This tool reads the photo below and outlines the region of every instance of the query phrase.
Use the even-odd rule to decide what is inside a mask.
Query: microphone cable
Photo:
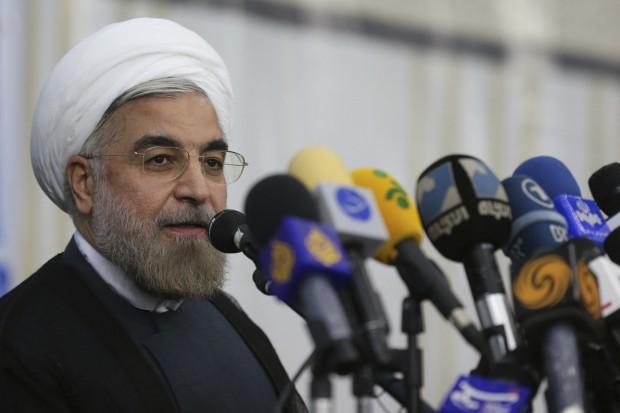
[[[284,406],[293,391],[295,383],[306,369],[311,366],[316,359],[318,354],[320,353],[319,348],[314,348],[310,355],[305,359],[300,367],[287,384],[286,384],[278,398],[273,410],[273,413],[283,413]]]

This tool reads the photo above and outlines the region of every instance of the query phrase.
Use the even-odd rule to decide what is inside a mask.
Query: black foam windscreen
[[[313,221],[320,221],[318,208],[312,195],[301,181],[289,175],[283,174],[276,174],[263,179],[256,184],[249,192],[245,201],[245,209],[248,227],[260,247],[264,246],[272,237],[282,221],[286,217],[293,216]]]
[[[446,156],[435,162],[419,176],[417,186],[417,203],[424,228],[430,240],[440,253],[451,260],[461,261],[473,246],[485,243],[498,248],[505,244],[509,239],[511,227],[511,210],[505,190],[496,175],[480,160],[471,156],[458,154]]]
[[[235,234],[241,225],[246,224],[246,218],[244,214],[238,211],[230,209],[226,209],[217,213],[210,221],[208,231],[208,236],[211,243],[215,248],[221,252],[228,253],[235,253],[240,252],[239,247],[235,244],[234,239]]]
[[[593,197],[601,210],[610,217],[620,212],[620,163],[614,162],[602,167],[593,173],[588,180],[588,184]]]

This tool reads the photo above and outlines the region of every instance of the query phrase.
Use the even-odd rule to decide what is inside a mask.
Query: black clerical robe
[[[230,390],[223,384],[221,393],[211,395],[225,404],[226,398],[259,398],[260,392],[243,391],[250,388],[243,368],[255,369],[250,371],[273,398],[277,396],[289,380],[272,346],[266,336],[227,295],[221,292],[203,306],[195,302],[185,308],[187,324],[181,332],[166,339],[151,339],[143,332],[135,332],[131,323],[141,323],[140,318],[121,319],[124,311],[119,297],[107,287],[81,255],[72,240],[65,252],[51,259],[42,268],[0,300],[0,412],[184,412],[186,407],[200,402],[199,398],[191,399],[201,391],[210,391],[206,383],[204,390],[195,369],[186,375],[182,369],[183,364],[194,360],[186,353],[200,350],[201,341],[194,339],[181,349],[170,348],[174,341],[188,332],[187,327],[201,322],[199,317],[192,317],[192,308],[201,308],[206,319],[224,328],[213,343],[209,343],[209,324],[202,327],[205,348],[225,352],[227,343],[233,343],[236,350],[230,359],[213,363],[205,362],[207,366],[217,365],[216,371],[207,371],[206,382],[216,383],[220,378],[225,384],[225,367],[238,368],[241,376],[238,384],[229,374]],[[295,391],[286,406],[286,412],[306,412],[305,406]],[[243,408],[253,412],[265,410],[264,406],[258,409]],[[203,359],[197,354],[196,363]],[[212,356],[205,350],[204,357]],[[243,367],[235,365],[241,360]]]

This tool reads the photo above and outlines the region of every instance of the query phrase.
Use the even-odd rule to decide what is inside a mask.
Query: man
[[[246,165],[243,156],[227,149],[230,129],[231,89],[227,70],[218,54],[198,35],[168,20],[142,18],[109,25],[83,40],[65,55],[50,75],[39,98],[33,122],[31,154],[35,176],[48,197],[71,216],[77,230],[67,248],[0,300],[0,412],[271,412],[288,378],[267,338],[223,291],[224,257],[209,244],[205,230],[212,215],[225,207],[227,185],[238,179]],[[284,408],[289,412],[306,411],[296,392]]]

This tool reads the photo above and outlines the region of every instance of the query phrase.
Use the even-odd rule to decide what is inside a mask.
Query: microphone
[[[572,404],[583,406],[580,357],[576,329],[596,329],[594,320],[600,318],[600,301],[596,279],[590,270],[593,258],[597,256],[598,247],[590,240],[583,238],[574,239],[567,245],[568,231],[564,217],[554,209],[552,200],[532,178],[522,175],[516,175],[504,180],[503,184],[509,199],[514,218],[511,238],[503,250],[512,261],[513,293],[517,318],[525,330],[530,346],[541,350],[544,369],[549,380],[548,402],[555,411]],[[598,355],[608,359],[608,355],[602,350]],[[601,361],[590,358],[590,364]],[[600,383],[603,388],[608,383]]]
[[[370,281],[363,262],[364,258],[373,255],[376,251],[388,238],[386,229],[371,192],[366,189],[354,186],[348,171],[338,156],[326,147],[311,147],[302,150],[295,155],[289,165],[289,173],[303,182],[313,191],[318,204],[322,222],[336,230],[343,244],[347,257],[353,268],[353,275],[349,282],[348,287],[343,293],[343,299],[353,307],[353,316],[364,337],[362,347],[369,358],[379,365],[386,365],[390,360],[390,352],[386,341],[389,327],[381,302]]]
[[[465,311],[462,304],[452,291],[445,275],[436,264],[426,257],[418,245],[422,239],[422,229],[417,209],[412,200],[393,177],[381,170],[372,168],[361,168],[352,172],[351,176],[356,184],[372,191],[389,233],[390,237],[377,252],[375,256],[377,260],[389,265],[394,265],[408,288],[410,295],[420,301],[429,299],[446,320],[452,323],[467,341],[485,357],[488,349],[485,340]]]
[[[257,249],[246,224],[246,216],[241,212],[230,209],[224,209],[213,216],[209,223],[208,236],[213,246],[220,251],[226,253],[233,253],[242,252],[254,262],[257,262]]]
[[[318,146],[306,148],[298,152],[290,162],[288,170],[291,175],[297,178],[313,191],[318,204],[322,221],[336,230],[348,251],[355,249],[358,257],[363,258],[374,255],[379,247],[388,239],[387,231],[374,199],[372,192],[367,189],[355,186],[348,170],[336,153],[325,147]]]
[[[592,174],[588,181],[589,187],[596,202],[609,218],[607,222],[610,232],[604,242],[604,248],[608,255],[615,263],[620,264],[620,228],[620,197],[620,163],[615,162],[604,166]]]
[[[508,197],[513,217],[510,238],[503,248],[505,255],[511,259],[511,274],[516,274],[527,259],[548,249],[556,247],[568,240],[568,230],[565,218],[555,209],[553,201],[534,179],[523,175],[515,175],[502,181],[503,186]]]
[[[301,313],[305,319],[316,346],[322,351],[323,369],[343,374],[353,371],[359,356],[353,344],[353,335],[344,311],[334,288],[340,288],[351,277],[351,270],[336,234],[330,228],[317,224],[318,212],[311,195],[300,181],[287,175],[273,175],[258,182],[248,193],[245,203],[248,225],[260,248],[259,261],[261,271],[269,277],[274,295]]]
[[[602,247],[605,240],[609,234],[609,229],[597,204],[592,200],[581,197],[581,192],[575,179],[567,167],[558,159],[548,156],[539,156],[527,160],[517,167],[514,174],[526,175],[538,182],[554,201],[555,208],[566,218],[568,229],[568,235],[570,239],[581,237],[588,238],[595,242]]]
[[[252,237],[246,224],[246,216],[241,212],[230,209],[226,209],[219,212],[213,216],[209,223],[208,232],[208,236],[211,243],[218,251],[225,253],[236,253],[241,252],[255,264],[256,268],[253,274],[253,280],[258,290],[267,295],[274,295],[271,291],[271,283],[258,269],[259,265],[258,258],[258,249],[255,242]]]
[[[614,162],[600,168],[591,175],[588,181],[589,187],[593,196],[600,208],[610,217],[615,216],[620,210],[620,163]]]
[[[544,190],[555,195],[555,207],[565,219],[568,225],[568,235],[569,239],[582,238],[590,239],[602,248],[602,244],[609,245],[607,238],[608,228],[595,201],[581,198],[581,192],[572,174],[566,166],[559,160],[548,156],[539,156],[525,161],[517,168],[518,172],[526,173],[535,180],[544,179],[545,185]],[[600,297],[602,304],[602,313],[615,341],[620,344],[620,316],[620,267],[613,263],[598,249],[590,248],[586,263],[588,267],[596,276],[600,285]],[[611,195],[607,194],[603,188],[610,188],[613,193],[613,171],[618,169],[612,166],[611,168],[602,168],[599,175],[594,174],[589,181],[594,188],[593,194],[602,199],[602,203],[608,211],[615,205]],[[605,169],[612,173],[612,179],[606,178]],[[610,250],[614,248],[605,248]]]
[[[488,339],[494,361],[499,361],[519,346],[520,339],[518,335],[513,315],[506,297],[500,273],[494,255],[495,250],[501,246],[509,239],[511,224],[511,211],[505,191],[499,180],[485,164],[476,158],[465,155],[451,155],[442,158],[431,165],[419,177],[417,187],[417,202],[423,226],[429,238],[437,250],[447,258],[464,264],[470,287],[483,330]]]
[[[545,373],[548,380],[547,402],[551,411],[570,411],[585,412],[582,368],[580,359],[578,331],[584,340],[594,340],[600,336],[598,321],[600,317],[600,305],[598,284],[594,275],[588,268],[586,263],[590,248],[598,248],[591,240],[578,238],[566,242],[558,247],[539,254],[528,260],[513,278],[513,292],[517,317],[524,329],[531,348],[540,348]]]

